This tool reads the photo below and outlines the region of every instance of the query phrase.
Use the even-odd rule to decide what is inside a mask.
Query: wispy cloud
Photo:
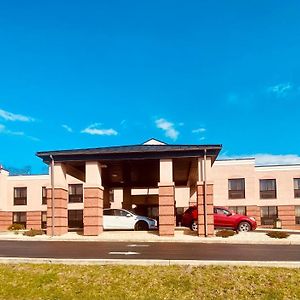
[[[220,159],[225,159],[244,158],[248,158],[252,157],[255,158],[255,164],[258,165],[285,165],[296,164],[300,164],[300,156],[293,154],[279,155],[269,154],[257,153],[259,154],[245,155],[236,155],[238,156],[230,155],[222,155],[221,154]]]
[[[201,128],[196,129],[192,130],[192,133],[199,134],[197,133],[202,133],[206,132],[206,128],[201,127]]]
[[[0,117],[5,120],[8,121],[16,121],[27,122],[31,122],[35,121],[35,119],[29,116],[21,115],[22,114],[17,114],[6,111],[2,109],[0,109]]]
[[[115,130],[111,128],[109,129],[103,129],[98,127],[102,125],[101,123],[96,123],[89,125],[89,126],[81,131],[81,133],[84,133],[92,135],[101,135],[114,136],[118,134],[119,133]]]
[[[27,135],[22,131],[13,131],[9,129],[7,129],[5,125],[1,124],[0,125],[0,134],[11,135],[17,136],[21,136],[29,139],[35,141],[39,141],[39,139],[35,137]]]
[[[268,93],[272,94],[279,98],[283,98],[287,96],[289,92],[293,90],[294,86],[289,82],[285,83],[281,83],[273,86],[268,87],[267,89]]]
[[[174,124],[162,118],[161,119],[157,119],[155,122],[157,128],[161,129],[165,132],[165,136],[171,138],[172,140],[176,140],[178,138],[179,132],[174,128]]]
[[[72,128],[67,125],[63,124],[62,127],[63,128],[67,131],[71,133],[72,132],[73,132]]]

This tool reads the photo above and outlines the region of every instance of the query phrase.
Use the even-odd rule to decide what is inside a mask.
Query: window
[[[300,198],[300,178],[294,178],[294,197],[296,198]]]
[[[104,209],[103,211],[103,215],[111,216],[114,215],[114,210],[110,209]]]
[[[214,208],[214,214],[225,215],[231,215],[230,211],[229,211],[226,209],[218,208]]]
[[[229,179],[228,182],[228,198],[231,199],[240,199],[245,198],[245,180],[244,178],[240,178],[238,179]]]
[[[83,228],[83,210],[68,210],[68,225],[69,229],[76,229]]]
[[[14,205],[27,205],[27,187],[15,187],[14,190]]]
[[[47,191],[46,187],[42,187],[42,202],[43,206],[45,204],[47,204]]]
[[[295,206],[295,213],[296,221],[295,219],[296,222],[295,223],[299,225],[300,225],[300,206]]]
[[[25,229],[26,227],[26,223],[27,219],[26,212],[14,212],[13,215],[13,224],[19,224],[24,225]]]
[[[247,215],[246,210],[246,206],[231,206],[227,208],[231,211],[232,211],[237,214],[243,215]]]
[[[260,182],[260,198],[263,199],[275,199],[276,197],[276,179],[261,179]]]
[[[47,212],[45,211],[43,211],[41,215],[41,227],[42,229],[46,229],[47,227]]]
[[[83,202],[83,185],[81,184],[70,184],[69,187],[69,202],[72,203],[78,203]]]
[[[264,225],[274,225],[274,223],[278,217],[278,207],[276,206],[264,206],[266,207],[261,207],[261,224]]]

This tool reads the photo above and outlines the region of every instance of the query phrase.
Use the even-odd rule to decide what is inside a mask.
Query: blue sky
[[[300,162],[299,127],[300,80],[300,1],[173,1],[64,1],[1,1],[0,6],[0,162],[6,167],[21,168],[29,164],[35,174],[44,171],[44,166],[35,155],[35,151],[131,144],[138,144],[152,137],[171,143],[184,144],[223,144],[222,157],[251,156],[264,157],[266,162]]]

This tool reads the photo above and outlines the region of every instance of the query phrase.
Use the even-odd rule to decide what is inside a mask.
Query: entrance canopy
[[[173,178],[175,185],[187,185],[190,181],[195,182],[197,179],[197,158],[206,156],[213,163],[218,155],[222,147],[221,145],[169,145],[161,143],[159,144],[146,144],[141,145],[121,146],[68,150],[38,152],[37,156],[41,158],[45,163],[50,164],[52,159],[57,163],[64,163],[66,166],[67,173],[85,182],[85,163],[89,161],[97,161],[101,164],[102,170],[102,180],[103,186],[112,188],[117,187],[156,187],[159,180],[160,159],[173,159]]]

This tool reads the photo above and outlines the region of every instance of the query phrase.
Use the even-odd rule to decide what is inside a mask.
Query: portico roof
[[[42,159],[45,163],[49,163],[51,159],[50,156],[52,156],[56,162],[72,161],[109,160],[117,159],[118,160],[126,160],[130,159],[134,160],[149,159],[174,158],[200,157],[204,155],[205,149],[207,155],[214,161],[218,155],[223,145],[150,145],[146,145],[141,145],[118,146],[94,148],[79,149],[65,150],[45,151],[37,152],[36,155]]]

